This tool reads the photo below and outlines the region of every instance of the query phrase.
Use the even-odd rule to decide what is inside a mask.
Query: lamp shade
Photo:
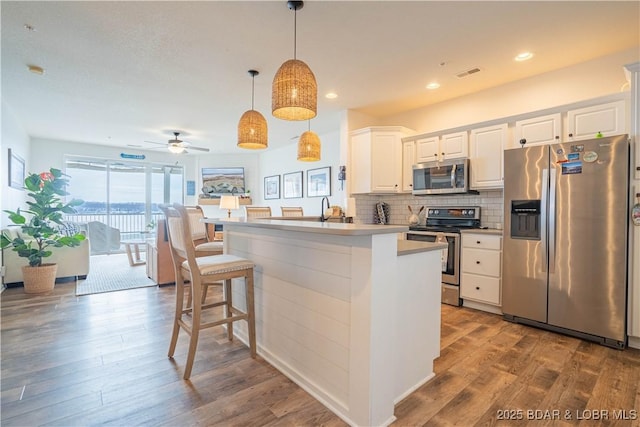
[[[317,112],[317,85],[315,77],[312,71],[303,61],[295,59],[291,59],[282,64],[275,75],[272,86],[272,112],[273,116],[280,119],[293,121],[306,120],[310,119],[316,116]]]
[[[301,136],[298,143],[298,151],[297,160],[302,161],[319,161],[321,158],[321,143],[319,138],[317,134],[311,131],[305,131]]]
[[[220,209],[238,209],[239,207],[239,199],[237,196],[229,195],[222,195],[220,201],[220,206],[219,204]]]
[[[255,110],[252,109],[247,111],[242,115],[238,124],[238,139],[237,146],[241,148],[250,149],[264,149],[268,147],[268,133],[266,120],[262,114]]]

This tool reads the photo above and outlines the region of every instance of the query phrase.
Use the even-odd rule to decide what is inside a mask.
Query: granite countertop
[[[286,231],[291,231],[315,233],[349,236],[400,233],[409,231],[408,226],[398,225],[367,224],[324,222],[317,220],[307,220],[303,216],[302,220],[257,218],[253,219],[239,218],[206,218],[202,220],[204,223],[225,224],[240,226],[275,229]]]
[[[439,243],[425,242],[409,240],[398,240],[397,256],[407,255],[415,253],[425,252],[429,251],[440,250],[448,248],[448,243]]]
[[[461,230],[462,235],[463,234],[481,234],[498,235],[502,235],[504,231],[505,230],[499,229],[465,229]]]

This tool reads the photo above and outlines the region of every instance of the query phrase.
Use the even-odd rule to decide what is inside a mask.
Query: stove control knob
[[[469,216],[473,216],[474,214],[474,210],[471,209],[467,211]]]
[[[434,213],[434,210],[433,209],[429,209],[428,212],[430,215]]]
[[[467,210],[463,210],[462,213],[463,217],[465,215],[467,215]]]
[[[434,212],[437,216],[439,214],[439,210],[435,210]]]

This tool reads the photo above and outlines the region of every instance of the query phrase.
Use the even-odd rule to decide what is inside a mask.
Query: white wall
[[[573,66],[518,81],[433,105],[382,118],[375,125],[400,125],[416,130],[418,134],[443,130],[559,106],[609,95],[629,89],[623,67],[624,65],[638,60],[639,52],[635,48]]]
[[[2,121],[1,126],[2,130],[0,144],[0,169],[1,173],[0,190],[0,211],[7,209],[14,210],[19,207],[24,207],[26,199],[26,192],[22,190],[9,187],[8,162],[9,162],[8,151],[10,149],[25,161],[25,174],[30,170],[30,144],[29,136],[19,123],[10,109],[3,100],[2,105]],[[4,212],[0,212],[0,227],[4,227],[11,224]]]
[[[340,188],[340,184],[337,178],[340,165],[344,165],[341,160],[340,132],[336,127],[336,131],[319,135],[322,144],[321,153],[321,160],[317,162],[302,162],[297,160],[297,142],[281,148],[266,151],[261,153],[259,161],[260,181],[258,187],[259,191],[252,191],[253,205],[270,206],[274,216],[280,215],[280,206],[302,206],[306,215],[320,216],[322,197],[307,197],[307,170],[331,166],[331,194],[329,198],[330,204],[345,207],[345,191]],[[289,172],[303,171],[303,198],[283,199],[282,188],[282,175]],[[281,199],[264,200],[264,176],[280,175],[281,189]],[[245,213],[239,213],[233,216],[243,216]],[[347,169],[347,177],[349,172]]]

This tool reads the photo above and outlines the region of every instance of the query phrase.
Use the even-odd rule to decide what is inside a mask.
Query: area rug
[[[146,266],[142,265],[130,266],[126,254],[113,254],[109,255],[96,255],[90,257],[90,270],[86,280],[78,280],[76,286],[76,296],[118,291],[146,287],[157,286],[155,282],[148,278],[146,274]]]

